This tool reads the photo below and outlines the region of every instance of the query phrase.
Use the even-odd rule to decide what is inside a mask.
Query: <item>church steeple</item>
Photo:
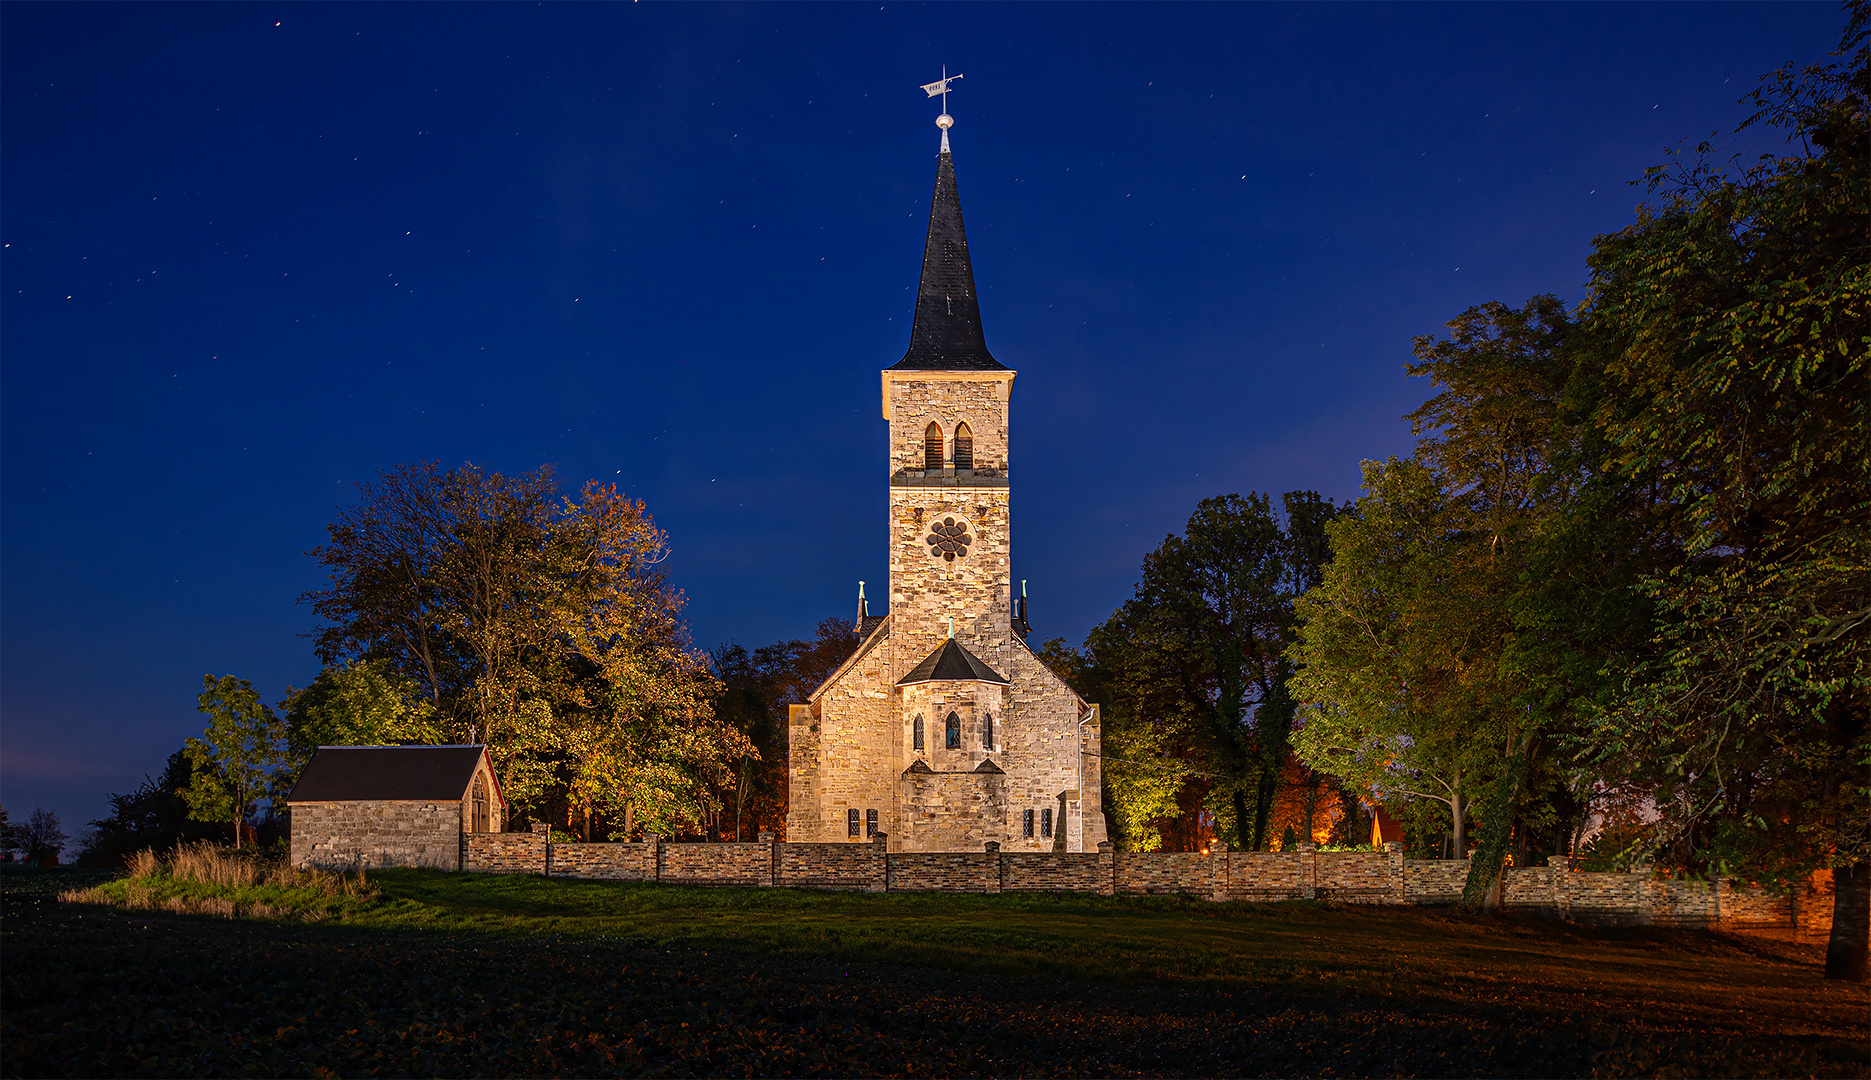
[[[942,141],[910,344],[904,358],[890,370],[1008,370],[988,352],[985,343],[948,138],[947,125],[943,125]]]

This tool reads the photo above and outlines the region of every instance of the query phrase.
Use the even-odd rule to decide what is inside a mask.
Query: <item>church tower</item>
[[[1011,619],[1009,407],[1015,372],[995,360],[986,347],[951,153],[944,130],[909,347],[902,360],[882,372],[882,413],[889,426],[890,610],[895,617],[893,633],[912,665],[945,640],[952,619],[955,638],[978,649],[992,649],[1009,636]]]
[[[931,209],[909,346],[901,361],[882,371],[882,411],[887,424],[889,582],[887,615],[873,617],[860,602],[855,651],[805,703],[789,709],[789,842],[887,842],[892,851],[977,851],[992,841],[1007,850],[1090,851],[1104,839],[1098,714],[1027,648],[1025,608],[1012,598],[1009,437],[1009,408],[1015,372],[993,358],[986,345],[948,135],[953,120],[944,112]],[[949,77],[924,89],[946,94]]]

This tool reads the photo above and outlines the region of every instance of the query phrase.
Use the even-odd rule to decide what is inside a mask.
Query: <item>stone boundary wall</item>
[[[791,843],[770,841],[726,844],[672,843],[653,836],[640,843],[548,844],[544,832],[463,834],[459,865],[472,872],[545,874],[566,878],[650,881],[675,884],[990,894],[1017,891],[1069,892],[1097,895],[1182,894],[1222,901],[1263,901],[1302,898],[1378,904],[1433,904],[1459,901],[1468,871],[1467,860],[1404,860],[1400,844],[1387,844],[1382,852],[1320,852],[1309,843],[1289,852],[1233,852],[1218,844],[1211,852],[1116,853],[1103,844],[1097,853],[1003,852],[992,842],[982,852],[891,853],[883,836],[870,843]],[[1675,925],[1740,930],[1823,932],[1830,927],[1829,897],[1797,891],[1779,897],[1757,886],[1657,879],[1648,873],[1569,872],[1562,866],[1507,869],[1501,899],[1507,911],[1590,923]]]
[[[696,844],[658,844],[657,880],[674,884],[759,886],[774,885],[774,843],[701,843]]]
[[[657,845],[653,840],[641,843],[579,843],[550,845],[549,876],[595,879],[641,881],[659,880]]]
[[[1005,853],[998,859],[1001,891],[1084,892],[1110,896],[1115,890],[1115,854],[1109,850],[1093,853]]]
[[[1218,864],[1225,889],[1227,859],[1191,852],[1150,852],[1146,853],[1117,853],[1114,860],[1114,892],[1129,894],[1177,894],[1214,895]]]
[[[932,891],[966,893],[998,893],[1002,891],[1000,858],[997,850],[980,852],[924,853],[894,853],[887,857],[886,891]]]
[[[544,874],[547,864],[547,842],[545,836],[532,833],[462,833],[461,838],[461,869],[472,872]]]

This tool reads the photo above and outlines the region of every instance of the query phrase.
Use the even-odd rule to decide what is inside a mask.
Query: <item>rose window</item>
[[[947,561],[954,561],[957,557],[966,555],[973,538],[968,534],[966,524],[958,521],[952,517],[946,517],[931,527],[930,535],[926,539],[932,557],[940,557]]]

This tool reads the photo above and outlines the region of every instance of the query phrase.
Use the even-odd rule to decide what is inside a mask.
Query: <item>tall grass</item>
[[[127,877],[98,887],[60,892],[60,901],[229,917],[240,916],[321,918],[343,906],[372,902],[380,896],[361,867],[352,874],[330,873],[314,868],[296,869],[285,862],[204,842],[178,846],[164,858],[148,848],[130,857]]]

